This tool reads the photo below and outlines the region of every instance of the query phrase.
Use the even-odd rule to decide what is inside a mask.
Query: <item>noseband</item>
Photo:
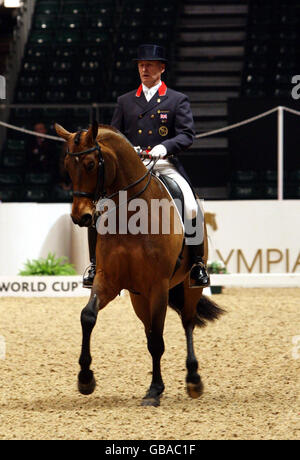
[[[81,191],[73,191],[73,196],[91,198],[96,203],[99,199],[99,198],[105,195],[104,186],[104,177],[105,173],[104,166],[104,159],[102,153],[101,148],[97,141],[95,141],[95,146],[86,150],[79,152],[72,153],[67,150],[66,155],[69,155],[73,157],[79,157],[97,151],[98,153],[98,167],[97,182],[96,189],[94,193]]]

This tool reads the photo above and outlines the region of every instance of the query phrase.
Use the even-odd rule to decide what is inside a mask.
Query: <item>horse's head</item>
[[[99,197],[104,186],[104,179],[103,166],[104,162],[100,146],[97,141],[98,129],[98,122],[95,121],[87,131],[79,131],[76,133],[70,133],[61,126],[55,123],[55,129],[58,135],[67,141],[67,147],[65,157],[65,167],[69,174],[73,185],[73,202],[71,216],[74,223],[82,227],[91,225],[95,202]]]

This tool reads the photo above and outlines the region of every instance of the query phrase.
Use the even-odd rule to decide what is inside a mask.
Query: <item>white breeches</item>
[[[179,173],[173,164],[168,160],[160,159],[156,164],[153,170],[154,171],[168,176],[177,182],[184,196],[185,218],[191,220],[197,216],[198,208],[196,200],[190,186],[183,176]],[[152,162],[149,163],[149,160],[144,160],[144,163],[148,170],[152,166]]]

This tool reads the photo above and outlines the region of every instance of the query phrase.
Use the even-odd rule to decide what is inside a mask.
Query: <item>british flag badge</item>
[[[167,122],[168,116],[168,114],[166,113],[160,113],[160,120],[163,122]]]

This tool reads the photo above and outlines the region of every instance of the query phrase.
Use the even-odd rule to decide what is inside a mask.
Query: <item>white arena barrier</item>
[[[299,239],[300,217],[300,200],[265,200],[241,201],[236,200],[232,201],[204,201],[209,242],[209,261],[220,260],[225,264],[229,273],[300,273],[300,243]]]
[[[89,262],[87,235],[87,229],[76,226],[72,222],[70,217],[71,205],[67,203],[62,204],[58,203],[44,204],[38,203],[0,203],[0,276],[16,276],[23,267],[27,260],[31,260],[41,258],[45,258],[49,252],[54,252],[57,257],[66,256],[70,263],[74,264],[75,268],[79,274],[84,271]]]
[[[91,290],[82,287],[82,276],[22,276],[4,277],[3,275],[0,279],[0,298],[3,297],[89,297]],[[254,287],[265,288],[269,287],[273,288],[294,287],[300,287],[300,273],[296,274],[237,274],[211,275],[211,286],[236,287],[250,288]],[[205,288],[203,292],[206,295],[211,295],[211,288]],[[120,295],[124,295],[124,291],[121,291]]]
[[[0,297],[84,297],[90,295],[90,289],[82,288],[82,276],[16,276],[6,277],[2,276],[0,279]]]
[[[211,261],[220,260],[224,262],[229,273],[300,273],[300,248],[299,241],[300,215],[300,200],[258,200],[256,201],[208,201],[203,203],[205,212],[211,216],[207,223],[207,228],[209,240],[209,257]],[[49,252],[54,252],[58,257],[66,256],[70,263],[74,264],[79,276],[89,264],[89,258],[86,228],[81,228],[73,224],[70,217],[71,204],[4,203],[0,203],[0,276],[17,276],[27,260],[46,257]]]
[[[300,288],[300,273],[295,274],[289,273],[268,273],[264,274],[225,274],[211,275],[211,285],[214,286],[218,285],[226,287],[261,288],[272,288],[276,287],[281,288],[289,288],[291,287],[296,288]]]

